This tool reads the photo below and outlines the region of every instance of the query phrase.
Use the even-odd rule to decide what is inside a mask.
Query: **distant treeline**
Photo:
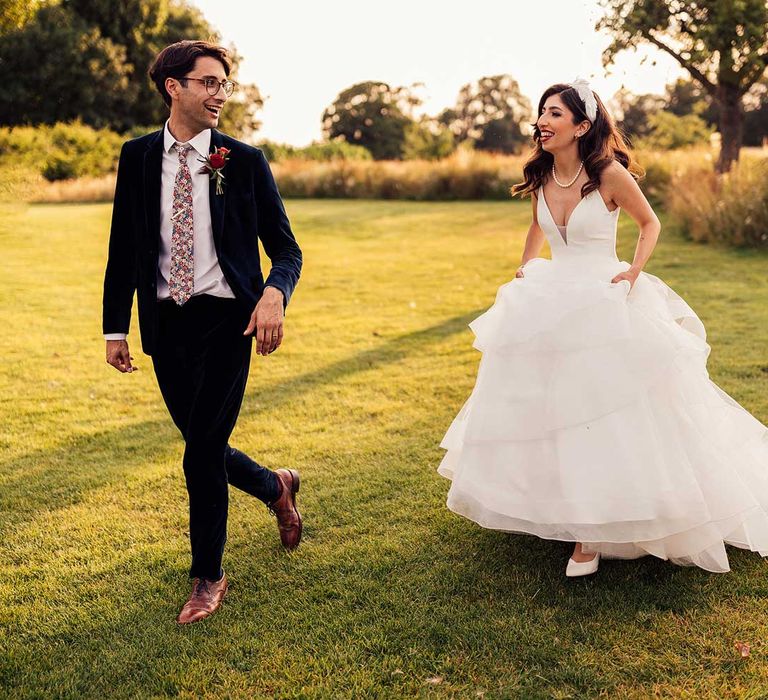
[[[0,14],[0,83],[5,87],[0,107],[0,126],[32,126],[74,122],[124,135],[164,122],[167,112],[145,73],[160,48],[184,38],[222,39],[198,9],[183,0],[134,0],[118,3],[101,0],[4,0]],[[677,148],[706,142],[716,128],[723,137],[717,168],[724,173],[737,158],[742,145],[758,145],[768,138],[768,82],[765,59],[768,48],[768,6],[764,0],[743,0],[739,3],[701,4],[694,23],[689,21],[686,3],[659,0],[650,14],[637,0],[601,0],[604,12],[595,27],[614,38],[603,57],[609,64],[618,53],[644,42],[660,45],[693,77],[668,86],[665,95],[633,95],[623,91],[608,101],[612,112],[636,148]],[[529,140],[531,122],[535,119],[531,98],[522,94],[517,80],[508,73],[482,77],[461,87],[453,105],[434,115],[416,116],[421,103],[418,86],[395,86],[373,79],[343,89],[319,116],[325,143],[364,147],[374,160],[440,160],[461,148],[508,154],[522,153]],[[223,112],[221,128],[233,136],[255,142],[263,101],[257,85],[241,85]],[[363,158],[362,151],[343,150],[338,145],[317,145],[297,151],[289,146],[268,145],[275,158],[297,157],[323,160],[328,157]],[[68,166],[57,166],[52,157],[45,172],[52,176],[67,174]],[[230,46],[236,80],[241,56]]]

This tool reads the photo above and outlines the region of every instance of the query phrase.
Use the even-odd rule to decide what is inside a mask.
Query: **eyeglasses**
[[[228,80],[219,81],[213,77],[198,78],[190,77],[182,77],[177,79],[186,87],[185,81],[192,80],[204,84],[206,90],[210,96],[214,96],[218,93],[220,89],[223,89],[226,96],[230,98],[237,86],[235,82]]]

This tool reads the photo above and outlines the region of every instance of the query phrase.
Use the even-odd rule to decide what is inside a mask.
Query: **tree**
[[[408,159],[416,159],[435,160],[449,156],[455,149],[455,140],[452,132],[435,120],[424,116],[419,122],[413,122],[407,125],[403,150],[403,158]]]
[[[407,126],[412,122],[412,109],[421,102],[408,87],[392,87],[385,83],[376,81],[368,81],[351,86],[339,94],[332,105],[325,110],[322,117],[324,135],[329,139],[342,138],[349,143],[362,146],[369,150],[376,160],[402,158]]]
[[[525,134],[520,124],[515,123],[507,118],[499,118],[488,122],[483,129],[480,137],[475,143],[475,147],[479,150],[510,154],[515,153],[520,153],[529,139]]]
[[[712,130],[702,118],[695,114],[688,114],[680,116],[668,111],[660,111],[649,116],[649,133],[639,140],[638,146],[645,148],[663,150],[677,149],[700,144],[707,143],[711,136]]]
[[[699,114],[704,111],[709,100],[703,88],[694,81],[682,79],[678,79],[673,83],[666,85],[666,97],[667,109],[674,114],[680,116],[684,116],[690,114]]]
[[[617,116],[617,125],[633,144],[638,145],[641,140],[646,147],[653,143],[658,148],[675,146],[663,146],[659,144],[676,142],[678,138],[670,135],[657,138],[651,136],[654,131],[659,129],[659,124],[654,117],[662,111],[677,117],[695,116],[702,119],[707,126],[714,126],[717,122],[717,111],[708,95],[698,84],[690,80],[679,79],[667,85],[664,96],[653,94],[635,95],[623,88],[616,93],[612,100],[612,107]],[[692,130],[690,135],[691,141],[685,143],[701,142],[710,136],[708,131],[704,137],[697,120],[679,122],[689,126]],[[676,131],[678,122],[662,120],[664,130]]]
[[[40,3],[39,0],[0,0],[0,35],[13,30],[21,28],[28,20],[32,18],[37,10]]]
[[[719,0],[600,0],[608,12],[597,24],[597,30],[608,30],[614,40],[603,54],[604,65],[609,65],[620,51],[648,42],[673,57],[707,93],[719,108],[719,126],[722,144],[717,166],[718,172],[727,172],[738,159],[743,137],[743,97],[764,73],[768,64],[768,6],[764,0],[741,0],[737,2],[723,2]]]
[[[146,74],[156,54],[166,45],[184,39],[207,39],[219,43],[220,38],[198,9],[181,2],[171,2],[167,0],[126,0],[116,3],[111,0],[62,0],[62,4],[89,25],[98,28],[103,36],[124,47],[127,62],[131,71],[130,91],[131,97],[131,108],[122,120],[115,114],[114,127],[122,131],[137,125],[156,125],[164,122],[168,112]]]
[[[521,92],[517,81],[508,74],[480,78],[477,82],[464,85],[459,92],[455,108],[446,110],[439,116],[439,120],[451,129],[459,142],[472,138],[478,147],[509,152],[517,152],[528,139],[525,128],[526,122],[533,117],[530,102]],[[484,132],[489,129],[489,134],[484,138]]]
[[[745,145],[750,146],[765,146],[768,142],[768,99],[755,109],[746,111],[744,116],[745,138]]]
[[[745,145],[758,146],[768,144],[768,77],[754,86],[750,92],[745,98]]]
[[[166,120],[168,111],[146,73],[157,52],[166,45],[182,39],[205,38],[218,42],[219,38],[200,12],[181,0],[127,0],[117,3],[106,0],[62,0],[59,5],[44,6],[24,27],[0,36],[0,80],[12,87],[0,106],[0,124],[49,123],[79,118],[84,123],[98,128],[106,126],[124,133],[141,126],[158,126]],[[255,115],[264,103],[256,85],[242,85],[223,113],[222,126],[236,137],[248,137],[261,125]],[[231,48],[235,80],[240,56]]]
[[[250,140],[261,126],[261,122],[258,118],[258,113],[263,107],[264,102],[258,87],[253,84],[239,85],[233,96],[228,99],[221,113],[219,125],[219,129],[242,140]]]
[[[24,124],[49,124],[81,118],[83,122],[98,128],[111,125],[113,115],[124,113],[129,107],[129,68],[125,63],[125,51],[66,9],[58,6],[49,6],[41,9],[34,19],[21,28],[4,35],[0,41],[0,81],[4,86],[4,98],[0,103],[0,123],[9,126]]]
[[[663,96],[651,94],[635,95],[622,88],[613,98],[614,110],[617,114],[617,125],[625,136],[633,143],[642,138],[648,136],[651,130],[650,118],[657,112],[665,107],[665,102]]]

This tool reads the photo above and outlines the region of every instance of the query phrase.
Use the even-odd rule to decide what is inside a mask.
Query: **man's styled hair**
[[[149,71],[149,75],[167,106],[171,106],[171,98],[165,87],[166,78],[182,78],[193,69],[197,58],[204,56],[209,56],[220,61],[224,68],[227,78],[230,74],[232,64],[224,47],[204,41],[183,40],[168,46],[160,51]]]

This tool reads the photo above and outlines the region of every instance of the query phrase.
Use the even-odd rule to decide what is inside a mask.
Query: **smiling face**
[[[559,94],[552,94],[546,100],[537,121],[537,126],[539,130],[541,147],[546,151],[551,152],[576,144],[577,138],[583,136],[590,127],[589,121],[574,123],[574,114],[561,99]]]
[[[216,94],[210,95],[202,79],[213,79],[220,83],[227,79],[225,68],[218,59],[208,56],[201,56],[196,59],[193,69],[184,77],[190,80],[166,79],[166,89],[171,97],[171,118],[182,123],[193,133],[198,133],[206,129],[218,126],[220,112],[228,97],[221,87]]]

